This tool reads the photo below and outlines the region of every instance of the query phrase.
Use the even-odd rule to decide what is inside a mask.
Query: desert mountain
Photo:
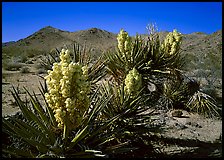
[[[65,31],[51,27],[52,26],[48,26],[43,28],[31,35],[23,39],[21,39],[16,42],[7,42],[2,44],[3,48],[7,51],[7,48],[15,47],[21,50],[35,50],[48,52],[55,47],[59,48],[76,42],[82,45],[86,45],[92,48],[98,52],[104,51],[108,49],[113,48],[117,45],[116,34],[103,30],[96,28],[94,28],[72,32]],[[206,34],[201,32],[197,32],[190,34],[183,34],[183,41],[182,48],[184,52],[189,53],[207,52],[207,50],[213,49],[219,53],[222,49],[222,31],[220,30],[212,34]],[[163,38],[169,33],[167,32],[159,32],[160,36]],[[141,35],[144,37],[145,35]]]
[[[50,26],[48,26],[43,28],[31,35],[14,43],[6,45],[8,46],[12,46],[27,49],[33,49],[41,51],[49,51],[54,48],[57,47],[59,48],[64,46],[65,45],[74,44],[72,43],[76,42],[82,45],[86,45],[95,49],[98,49],[103,51],[104,49],[108,49],[114,46],[116,42],[116,34],[111,33],[101,29],[93,28],[87,30],[83,30],[75,32],[62,31],[62,30],[54,28]]]

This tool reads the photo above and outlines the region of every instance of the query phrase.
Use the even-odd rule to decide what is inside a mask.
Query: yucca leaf
[[[85,138],[85,137],[88,133],[88,127],[90,126],[87,126],[79,132],[78,133],[75,137],[76,138],[72,138],[74,139],[72,140],[70,145],[69,148],[71,148],[77,144],[78,142],[84,138]]]
[[[100,157],[104,157],[107,156],[101,153],[103,152],[100,151],[90,150],[87,150],[73,154],[69,155],[73,158],[93,158]]]
[[[46,145],[49,144],[50,144],[50,142],[48,138],[47,139],[45,134],[44,134],[39,130],[37,128],[27,124],[27,123],[23,121],[18,119],[15,119],[13,120],[23,126],[26,130],[30,131],[31,135],[34,136],[35,135],[36,136],[40,136],[44,139],[42,140]]]
[[[14,155],[14,156],[19,158],[24,157],[35,158],[31,152],[30,154],[30,152],[25,150],[12,147],[8,146],[7,145],[7,149],[2,149],[2,152],[9,153],[10,155]]]
[[[12,132],[11,133],[8,129],[8,132],[10,135],[22,138],[22,139],[32,146],[37,148],[40,152],[47,152],[48,148],[44,145],[39,143],[34,140],[30,139],[32,138],[32,135],[30,135],[23,130],[18,128],[18,127],[15,126],[3,119],[3,123],[9,127],[10,128]]]
[[[94,132],[91,133],[91,135],[89,135],[89,138],[91,138],[95,136],[106,129],[107,128],[119,118],[121,117],[121,114],[119,114],[115,116],[106,122],[105,123],[104,125],[103,125]]]
[[[91,114],[90,112],[90,116],[88,122],[88,123],[93,120],[94,120],[93,117],[97,116],[100,111],[105,107],[110,100],[112,96],[109,97],[105,100],[100,100],[100,102],[95,104],[94,109],[93,109]]]
[[[107,134],[105,138],[102,138],[100,139],[101,143],[96,146],[100,146],[104,144],[114,140],[116,138],[112,136],[110,137],[109,138]]]
[[[121,146],[122,147],[129,144],[129,142],[126,142],[122,143],[108,147],[107,147],[105,151],[112,150],[115,152],[116,148],[117,149],[121,150]]]
[[[20,98],[20,96],[19,96],[17,91],[15,90],[14,86],[12,86],[13,90],[12,92],[10,89],[11,94],[12,93],[14,100],[15,98],[16,103],[22,112],[25,118],[29,119],[27,120],[32,120],[31,116],[30,118],[28,107],[24,105],[24,104]]]
[[[51,123],[51,125],[56,126],[57,126],[56,118],[55,120],[54,114],[51,108],[49,108],[45,98],[44,93],[45,91],[46,93],[46,90],[44,91],[42,84],[40,82],[42,90],[40,89],[39,89],[43,98],[44,98],[44,101],[46,105],[46,109],[49,117],[49,123]]]
[[[49,127],[51,126],[46,127],[48,126],[44,126],[46,125],[41,121],[37,115],[36,115],[31,111],[30,110],[29,115],[33,121],[37,124],[38,124],[38,125],[46,134],[47,135],[48,135],[52,143],[55,141],[55,137],[53,133],[48,127]]]
[[[25,139],[28,135],[28,137],[32,136],[30,135],[25,131],[17,127],[9,122],[3,118],[2,119],[3,124],[7,126],[7,127],[10,129],[4,130],[8,132],[6,133],[12,134],[10,133],[15,133],[19,135],[17,136],[24,138],[25,136]]]
[[[33,107],[37,112],[38,113],[42,120],[45,124],[49,121],[44,112],[43,107],[39,105],[39,104],[36,100],[35,101],[33,97],[25,87],[24,88],[30,97],[31,98],[31,102],[33,106]],[[35,93],[34,94],[35,96]]]

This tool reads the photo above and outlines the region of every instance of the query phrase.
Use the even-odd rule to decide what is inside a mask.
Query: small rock
[[[196,124],[195,127],[200,128],[201,128],[203,127],[198,124]]]
[[[186,125],[190,125],[194,127],[201,128],[203,127],[197,123],[193,122],[187,122]]]
[[[184,125],[179,123],[175,123],[176,128],[179,129],[184,129],[188,127]]]
[[[183,114],[184,113],[180,110],[175,110],[171,113],[173,117],[181,117]]]

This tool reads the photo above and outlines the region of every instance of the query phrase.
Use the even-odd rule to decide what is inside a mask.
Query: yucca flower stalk
[[[73,45],[65,47],[69,49],[71,60],[74,63],[81,65],[81,66],[85,66],[85,70],[86,74],[89,74],[86,77],[88,82],[90,83],[91,91],[89,92],[93,93],[96,89],[98,87],[98,83],[101,79],[105,77],[106,74],[105,61],[103,58],[103,56],[100,56],[97,60],[93,60],[91,59],[92,51],[91,53],[91,48],[87,48],[84,44],[84,47],[77,43],[74,43]],[[54,63],[60,63],[60,58],[61,50],[57,48],[53,49],[52,49],[50,53],[45,56],[45,58],[42,58],[40,63],[42,67],[43,67],[48,70],[52,70]]]
[[[134,67],[127,75],[125,79],[125,85],[124,89],[127,94],[133,95],[137,93],[142,87],[142,77]]]
[[[129,54],[131,54],[130,50],[131,52],[131,45],[132,47],[131,42],[132,44],[131,39],[129,36],[127,32],[122,29],[121,28],[120,32],[117,37],[118,45],[119,52],[122,56],[123,58],[127,58],[127,61],[130,61],[131,59],[131,55]]]
[[[48,70],[48,75],[45,77],[49,93],[45,93],[45,97],[48,104],[51,109],[53,109],[54,115],[58,124],[59,129],[64,127],[64,131],[69,130],[78,126],[85,115],[85,112],[90,103],[89,100],[88,95],[90,91],[90,87],[87,79],[88,73],[87,66],[81,66],[80,64],[71,62],[70,51],[62,49],[60,56],[60,63],[53,63],[52,71]],[[64,139],[66,136],[64,134]]]
[[[161,47],[164,51],[165,52],[171,55],[176,53],[180,48],[181,40],[182,38],[181,33],[177,32],[176,28],[175,30],[174,28],[173,32],[168,33],[168,34],[165,39],[163,45],[162,43]]]

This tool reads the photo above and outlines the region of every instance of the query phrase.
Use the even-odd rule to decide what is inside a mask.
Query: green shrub
[[[20,72],[23,73],[29,73],[30,71],[29,67],[23,66],[25,67],[20,68]]]
[[[7,62],[9,63],[4,63],[3,68],[9,71],[18,71],[23,65],[17,62]]]

